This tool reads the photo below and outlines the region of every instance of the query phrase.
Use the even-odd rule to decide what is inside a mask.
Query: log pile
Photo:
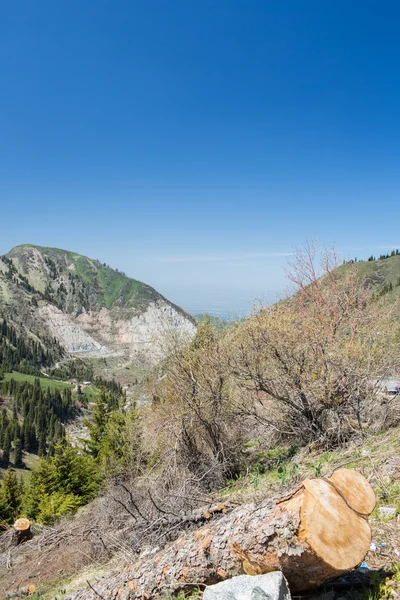
[[[117,576],[90,583],[90,587],[77,593],[70,599],[109,598],[127,599],[165,597],[196,586],[209,585],[242,573],[254,575],[280,570],[287,577],[292,593],[315,588],[331,578],[344,574],[362,562],[371,543],[371,531],[367,518],[375,506],[375,494],[365,478],[353,470],[340,469],[329,479],[307,479],[290,495],[276,502],[265,499],[258,503],[246,504],[204,525],[196,531],[187,533],[162,550],[157,549],[141,558],[132,566]]]

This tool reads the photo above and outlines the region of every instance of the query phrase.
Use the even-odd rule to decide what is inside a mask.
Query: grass
[[[64,382],[47,378],[39,378],[40,384],[43,389],[60,390],[71,388],[73,387],[71,384]],[[37,377],[32,375],[25,374],[14,371],[11,373],[6,373],[3,378],[8,381],[13,379],[17,382],[27,382],[33,384]]]
[[[233,498],[237,496],[240,501],[246,501],[246,498],[266,489],[273,492],[279,492],[281,488],[289,487],[308,477],[323,477],[328,476],[335,470],[341,467],[355,469],[366,476],[374,475],[374,486],[377,496],[377,506],[391,505],[400,507],[400,481],[397,476],[393,477],[389,476],[390,463],[397,459],[400,454],[400,427],[385,432],[368,436],[364,443],[351,444],[347,449],[327,451],[321,454],[318,450],[301,449],[294,454],[290,449],[280,447],[268,452],[257,452],[254,463],[247,471],[235,479],[229,481],[222,493],[224,497]],[[262,469],[257,461],[260,454],[266,468]]]
[[[203,596],[203,594],[199,589],[186,593],[180,593],[176,596],[170,596],[169,595],[168,600],[201,600]]]
[[[48,249],[58,253],[66,254],[74,265],[76,274],[85,285],[97,288],[97,300],[99,304],[110,309],[117,300],[121,301],[123,305],[128,305],[134,302],[136,306],[142,306],[146,307],[150,301],[156,299],[157,293],[152,288],[141,282],[130,278],[124,274],[113,269],[106,267],[98,261],[76,254],[67,251],[52,249]]]
[[[12,462],[8,465],[1,464],[0,468],[0,482],[5,474],[8,468],[10,467],[14,470],[16,474],[18,479],[25,480],[30,474],[33,469],[39,464],[40,458],[35,454],[27,453],[23,452],[23,461],[25,468],[17,467],[16,468]]]
[[[98,396],[99,390],[96,386],[87,386],[82,389],[82,392],[88,402],[95,402]]]
[[[391,566],[390,570],[391,574],[385,577],[381,572],[377,571],[371,572],[369,576],[370,584],[369,586],[358,591],[354,591],[348,596],[353,600],[380,600],[396,598],[399,594],[400,584],[400,563],[396,563]]]

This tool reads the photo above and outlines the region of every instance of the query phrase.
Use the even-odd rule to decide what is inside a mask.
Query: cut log
[[[376,502],[376,498],[373,490],[365,478],[360,474],[353,470],[343,468],[335,471],[329,479],[333,483],[335,487],[344,497],[349,506],[354,510],[360,514],[365,515],[369,515],[374,509]]]
[[[371,540],[371,531],[365,516],[374,508],[374,493],[366,480],[359,474],[349,470],[332,478],[336,483],[328,479],[307,479],[289,496],[276,502],[269,500],[244,505],[221,517],[206,524],[196,531],[185,534],[165,548],[138,560],[135,564],[113,579],[98,580],[94,588],[102,597],[119,599],[164,597],[202,585],[210,585],[239,574],[257,575],[277,570],[282,571],[288,580],[292,593],[316,588],[328,579],[344,574],[359,564],[367,553]],[[75,599],[86,599],[91,597],[87,590],[74,595]]]
[[[16,546],[17,545],[32,538],[32,534],[31,532],[30,525],[31,525],[29,520],[25,518],[21,518],[14,522],[14,530],[13,534],[12,545]]]

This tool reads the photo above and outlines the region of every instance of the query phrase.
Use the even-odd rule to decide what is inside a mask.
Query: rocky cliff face
[[[125,355],[129,361],[154,364],[163,356],[166,340],[172,333],[190,339],[195,334],[195,323],[192,317],[166,299],[150,286],[132,279],[100,262],[68,251],[26,245],[15,248],[0,259],[0,314],[13,321],[27,335],[55,337],[69,354],[91,357],[102,357],[114,355]]]

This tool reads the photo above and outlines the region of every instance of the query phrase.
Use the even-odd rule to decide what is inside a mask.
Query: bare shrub
[[[203,489],[211,489],[223,485],[227,477],[233,475],[238,471],[243,441],[241,423],[237,421],[232,383],[228,365],[228,356],[218,334],[207,320],[200,325],[193,341],[186,348],[178,347],[172,351],[165,365],[165,373],[156,386],[153,407],[154,426],[158,433],[156,444],[158,451],[169,456],[167,467],[175,474],[181,470],[202,482]]]
[[[395,334],[388,310],[382,311],[378,305],[369,306],[366,288],[352,265],[339,269],[334,251],[318,251],[317,246],[309,244],[294,256],[288,276],[293,285],[293,296],[285,301],[260,311],[230,335],[230,365],[238,386],[253,395],[253,402],[243,405],[243,410],[261,420],[280,433],[306,443],[317,441],[326,446],[334,446],[345,442],[368,427],[383,422],[383,411],[374,376],[381,377],[394,369],[396,363],[393,339]]]

